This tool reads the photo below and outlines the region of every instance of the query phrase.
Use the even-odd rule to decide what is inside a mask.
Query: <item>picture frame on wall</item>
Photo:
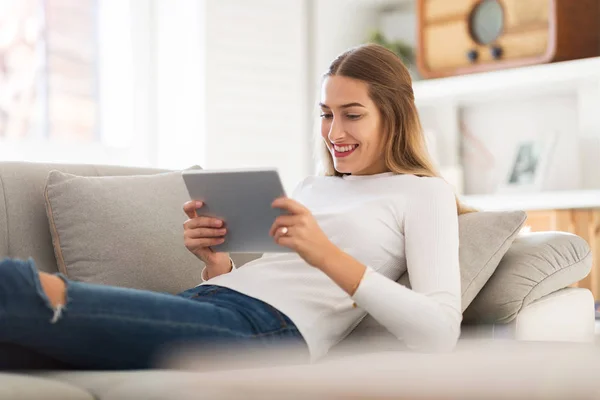
[[[515,147],[503,181],[499,186],[498,192],[503,193],[509,193],[538,192],[543,190],[548,176],[548,168],[551,162],[557,138],[557,134],[552,134],[542,138],[536,139],[530,139],[519,141]]]

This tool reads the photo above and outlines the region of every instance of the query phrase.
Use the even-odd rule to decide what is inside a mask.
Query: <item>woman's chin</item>
[[[353,170],[353,169],[346,166],[335,165],[337,166],[334,167],[336,171],[337,172],[341,174],[352,174]]]

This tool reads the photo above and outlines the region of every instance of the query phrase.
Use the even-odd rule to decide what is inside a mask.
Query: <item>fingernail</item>
[[[203,204],[204,203],[200,201],[196,201],[196,208],[201,208]]]
[[[218,227],[222,226],[222,221],[215,221],[214,224],[217,228]]]

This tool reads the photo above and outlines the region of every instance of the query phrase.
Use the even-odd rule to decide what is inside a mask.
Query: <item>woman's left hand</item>
[[[278,216],[270,229],[270,235],[274,237],[275,242],[280,245],[291,249],[298,253],[306,262],[314,267],[321,269],[328,257],[329,257],[340,251],[327,237],[318,225],[317,221],[308,209],[293,199],[284,197],[276,199],[272,204],[272,207],[282,209],[290,214]]]

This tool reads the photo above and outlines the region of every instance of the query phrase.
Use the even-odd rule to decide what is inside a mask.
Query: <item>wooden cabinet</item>
[[[587,209],[568,209],[527,211],[527,220],[525,225],[530,228],[532,232],[547,231],[566,231],[577,235],[588,241],[593,253],[593,263],[591,272],[586,278],[575,285],[576,286],[589,289],[593,293],[595,300],[600,302],[600,208],[591,208]]]

